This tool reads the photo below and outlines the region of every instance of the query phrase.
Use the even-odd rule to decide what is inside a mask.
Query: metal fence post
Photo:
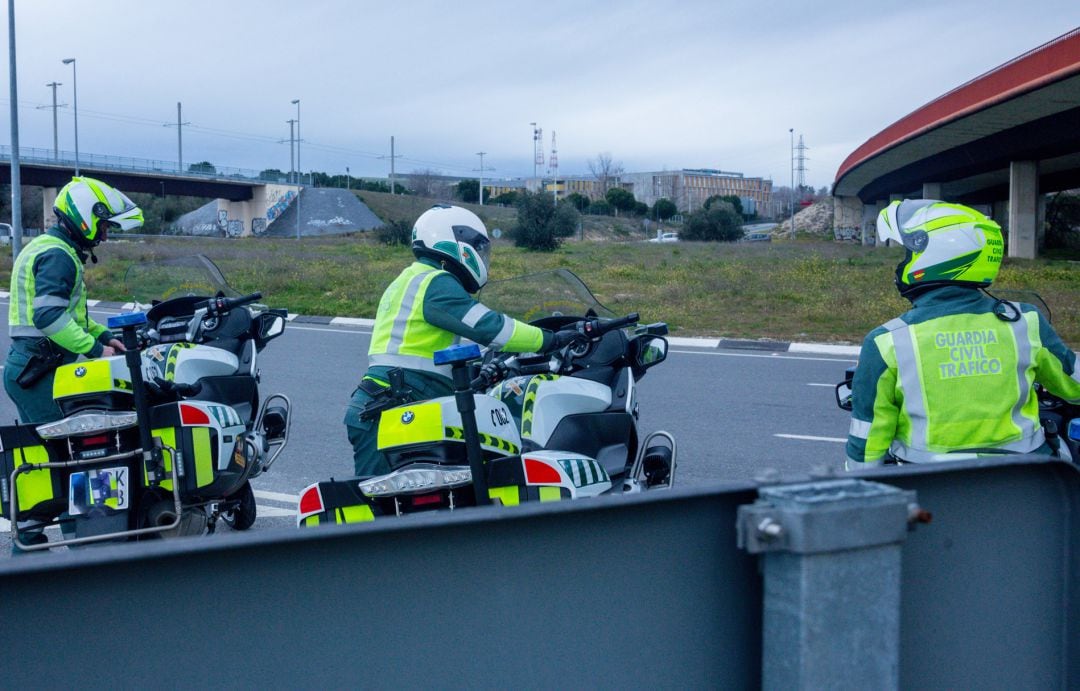
[[[739,545],[751,553],[762,553],[764,583],[762,679],[764,689],[896,689],[899,683],[901,548],[911,516],[918,514],[914,492],[863,480],[842,480],[762,488],[755,504],[740,506],[737,522]]]

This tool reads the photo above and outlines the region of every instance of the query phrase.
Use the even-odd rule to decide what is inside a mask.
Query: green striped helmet
[[[125,231],[138,229],[143,223],[143,212],[127,196],[101,181],[87,177],[74,177],[71,182],[64,186],[59,192],[54,205],[54,211],[61,224],[78,240],[92,247],[105,240],[109,228],[118,228]]]
[[[962,205],[933,200],[918,199],[893,202],[878,215],[877,231],[879,242],[891,240],[903,246],[907,252],[896,268],[896,285],[902,296],[913,297],[925,288],[949,285],[989,286],[998,274],[1004,252],[1003,236],[999,225],[978,211]]]

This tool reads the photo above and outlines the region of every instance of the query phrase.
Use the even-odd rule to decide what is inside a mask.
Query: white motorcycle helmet
[[[454,274],[469,293],[476,293],[488,281],[491,243],[483,222],[472,212],[460,207],[445,205],[436,205],[424,213],[416,220],[412,234],[412,250],[418,258],[425,257],[441,263],[444,268]]]

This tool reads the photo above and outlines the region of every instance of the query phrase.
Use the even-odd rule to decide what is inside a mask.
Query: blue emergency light
[[[1080,441],[1080,418],[1077,418],[1070,421],[1068,427],[1068,437],[1075,441]]]
[[[434,352],[434,365],[443,365],[469,361],[480,358],[481,354],[479,346],[475,344],[461,344]]]
[[[141,326],[147,323],[147,318],[145,312],[128,312],[108,317],[107,321],[107,325],[110,330],[115,329],[122,329],[126,327],[136,327]]]

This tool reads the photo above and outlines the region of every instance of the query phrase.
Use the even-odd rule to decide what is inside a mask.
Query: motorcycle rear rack
[[[17,519],[18,508],[16,479],[20,473],[44,469],[77,467],[91,465],[99,465],[103,462],[126,459],[143,454],[142,448],[101,458],[30,464],[22,464],[13,471],[10,478],[11,488],[10,517],[12,542],[19,549],[27,552],[48,549],[60,546],[69,546],[109,540],[124,537],[130,537],[165,532],[179,527],[182,517],[182,507],[179,477],[175,470],[173,476],[173,498],[176,516],[173,522],[165,525],[114,532],[78,538],[62,538],[57,541],[32,545],[23,543],[19,538],[19,531]],[[182,463],[179,452],[175,448],[162,444],[162,449],[169,452],[174,470]],[[45,525],[55,525],[59,522],[53,522]]]
[[[672,488],[674,484],[677,466],[677,446],[674,436],[667,431],[659,430],[647,435],[640,446],[634,463],[624,486],[624,491],[641,491],[644,487],[644,461],[646,453],[654,438],[659,437],[665,439],[671,450],[671,464],[667,484],[660,487]]]
[[[253,426],[253,430],[261,430],[265,414],[271,401],[278,399],[284,402],[286,410],[286,423],[283,437],[269,442],[273,452],[260,469],[260,473],[268,470],[288,443],[292,420],[290,399],[283,394],[275,393],[266,397],[261,405]]]

